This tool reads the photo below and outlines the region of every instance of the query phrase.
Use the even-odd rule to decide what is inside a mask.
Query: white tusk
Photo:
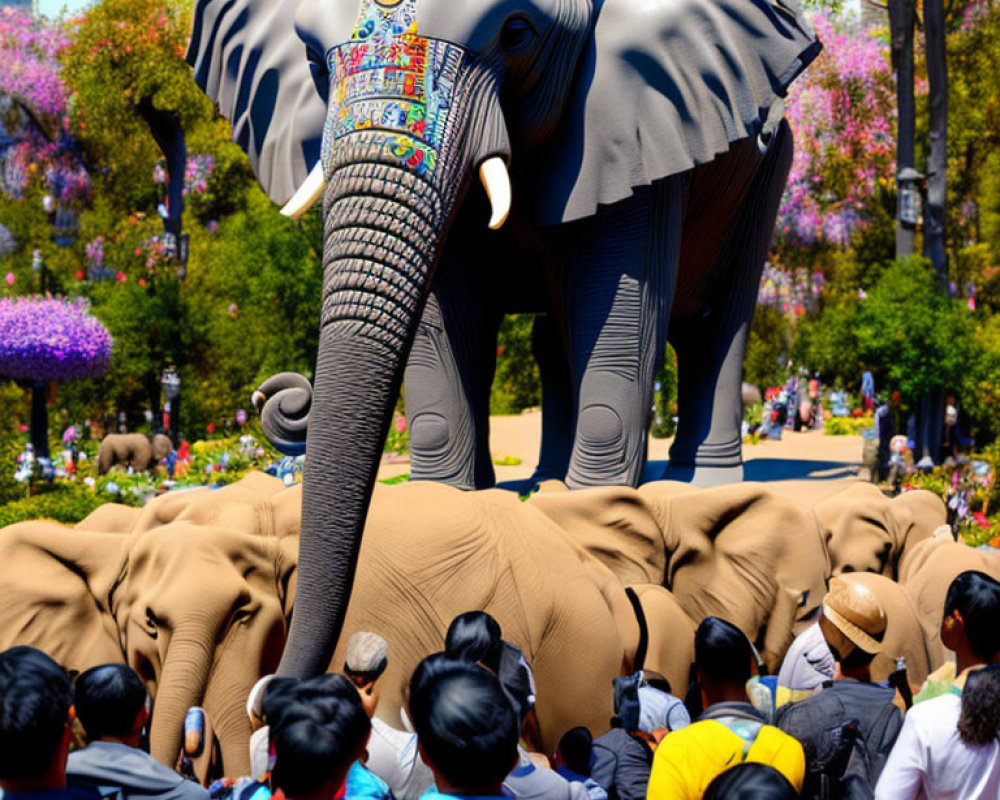
[[[510,180],[505,160],[497,155],[483,162],[479,168],[479,175],[492,207],[492,214],[489,224],[489,228],[495,230],[501,228],[507,218],[511,208],[512,192]]]
[[[285,216],[291,217],[298,221],[305,212],[310,208],[322,197],[325,186],[324,170],[321,162],[317,162],[305,181],[282,209],[280,213]]]

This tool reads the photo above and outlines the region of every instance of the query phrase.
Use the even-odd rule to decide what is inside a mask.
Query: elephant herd
[[[610,680],[633,665],[640,638],[639,622],[625,589],[633,586],[648,625],[646,668],[658,670],[681,692],[688,681],[696,622],[710,613],[731,620],[755,640],[773,671],[796,633],[815,616],[832,573],[863,583],[874,591],[889,614],[885,653],[874,664],[875,679],[885,679],[900,654],[906,658],[911,682],[918,683],[945,658],[937,630],[947,585],[961,571],[978,568],[1000,578],[1000,558],[933,535],[946,516],[942,503],[929,492],[910,492],[890,501],[869,484],[858,483],[809,509],[759,483],[701,489],[675,482],[569,491],[560,484],[547,484],[527,501],[500,490],[466,493],[444,485],[421,482],[376,488],[346,623],[331,665],[339,668],[347,635],[359,630],[377,631],[390,643],[390,658],[378,714],[398,726],[402,688],[421,657],[442,647],[445,628],[457,613],[482,608],[498,619],[507,638],[522,648],[533,666],[538,686],[538,714],[546,747],[577,723],[603,732],[612,711]],[[0,591],[7,600],[0,628],[0,649],[22,643],[41,647],[72,671],[107,662],[127,662],[143,677],[154,699],[150,746],[155,757],[172,765],[180,749],[184,714],[194,704],[206,709],[226,774],[246,774],[249,764],[246,698],[260,676],[276,671],[286,639],[296,590],[301,489],[256,472],[231,486],[166,494],[138,510],[108,503],[73,528],[48,521],[23,522],[0,530]]]

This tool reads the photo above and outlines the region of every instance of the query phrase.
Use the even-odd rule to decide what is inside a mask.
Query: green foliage
[[[62,484],[52,490],[33,496],[9,502],[0,508],[0,528],[21,521],[39,519],[49,519],[68,524],[76,524],[106,501],[85,486],[69,484]]]
[[[844,436],[859,435],[863,431],[871,429],[874,423],[874,417],[870,415],[858,418],[846,417],[832,417],[825,421],[825,434],[832,436]]]
[[[766,387],[780,385],[784,380],[787,358],[791,342],[791,324],[786,315],[773,306],[757,306],[747,343],[744,361],[744,380],[762,389]]]
[[[976,357],[970,360],[963,374],[962,391],[962,407],[970,426],[970,432],[978,442],[990,441],[1000,436],[1000,316],[992,316],[977,330],[974,337]]]
[[[901,392],[904,398],[911,401],[936,388],[954,387],[959,383],[973,355],[973,325],[969,314],[953,304],[942,290],[929,263],[919,257],[897,261],[889,267],[858,309],[855,332],[858,356],[862,363],[872,364],[877,383]]]
[[[676,433],[677,399],[677,363],[676,352],[668,343],[663,363],[656,375],[656,385],[659,387],[654,396],[654,415],[650,430],[651,435],[655,438],[670,438]]]
[[[74,92],[74,101],[71,105],[74,127],[86,150],[96,190],[111,200],[122,213],[154,209],[158,201],[157,187],[151,180],[152,169],[162,156],[138,110],[142,104],[176,114],[186,132],[213,121],[214,113],[209,99],[195,86],[190,69],[183,60],[191,16],[160,0],[103,0],[79,20],[72,33],[73,42],[63,54],[64,79]]]
[[[854,390],[859,387],[863,369],[859,355],[856,331],[859,308],[857,300],[843,299],[825,306],[817,316],[800,320],[796,328],[791,357],[795,363],[806,365],[809,369],[819,371],[827,382],[839,384]]]
[[[505,317],[498,332],[497,365],[490,401],[490,414],[518,414],[527,408],[539,406],[541,402],[541,383],[537,364],[532,354],[531,337],[534,314],[516,314]]]

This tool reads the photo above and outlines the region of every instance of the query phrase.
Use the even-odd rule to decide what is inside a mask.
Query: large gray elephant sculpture
[[[739,367],[759,270],[791,155],[790,133],[780,117],[780,97],[820,48],[792,0],[679,0],[673,3],[603,0],[360,0],[199,0],[188,58],[197,81],[229,120],[263,187],[293,217],[322,196],[325,219],[321,329],[308,431],[296,612],[279,672],[303,676],[325,670],[341,629],[383,442],[408,359],[412,370],[425,345],[410,353],[425,306],[449,337],[465,337],[476,324],[477,309],[463,306],[462,270],[553,263],[562,268],[566,310],[563,321],[575,381],[575,433],[567,475],[570,485],[637,481],[645,447],[632,422],[645,419],[652,379],[671,314],[684,320],[675,329],[683,390],[679,401],[684,431],[675,447],[676,460],[692,468],[739,468],[738,440],[715,433],[728,427],[701,408],[722,409],[738,421]],[[484,379],[461,371],[477,411],[485,401]],[[278,393],[269,400],[298,414],[303,399]],[[490,199],[468,190],[477,172]],[[437,431],[445,450],[454,432]],[[454,288],[428,297],[450,279]],[[466,348],[481,351],[481,337]],[[716,404],[719,393],[736,399]]]

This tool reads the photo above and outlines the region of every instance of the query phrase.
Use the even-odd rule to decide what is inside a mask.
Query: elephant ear
[[[541,224],[555,224],[588,217],[600,206],[629,198],[634,189],[713,160],[734,141],[758,134],[781,119],[781,100],[793,79],[818,55],[821,46],[794,0],[684,0],[665,4],[643,0],[604,0],[598,7],[594,36],[585,52],[559,134],[534,171],[539,181],[537,217]]]
[[[319,159],[326,106],[327,87],[322,68],[312,70],[306,45],[295,29],[294,17],[301,0],[199,0],[195,8],[193,31],[186,60],[194,67],[194,80],[216,105],[219,112],[232,122],[234,140],[248,153],[252,168],[266,193],[280,205],[288,201]],[[322,64],[322,53],[312,55],[314,63]]]

